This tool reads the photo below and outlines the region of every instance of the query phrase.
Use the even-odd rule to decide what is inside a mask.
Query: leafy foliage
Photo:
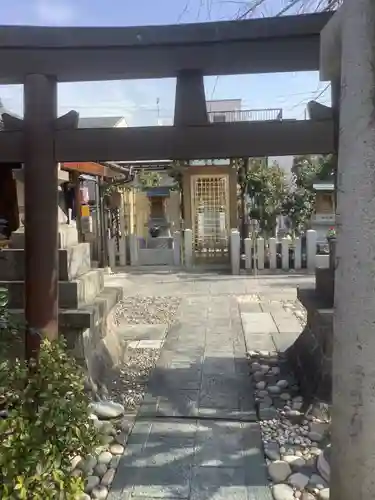
[[[146,171],[143,169],[138,175],[138,181],[143,189],[145,190],[156,187],[160,186],[161,178],[160,174],[156,172],[150,171]]]
[[[250,198],[249,213],[250,217],[259,221],[260,227],[260,231],[266,235],[274,234],[276,226],[277,216],[281,214],[283,205],[287,190],[284,172],[276,162],[269,166],[266,159],[249,159],[247,167],[245,170],[241,164],[240,169],[239,183]]]
[[[73,359],[69,357],[62,341],[52,343],[46,340],[42,343],[38,365],[30,367],[25,362],[19,361],[12,363],[6,360],[0,363],[0,408],[8,410],[8,417],[0,420],[0,499],[5,500],[50,500],[55,499],[74,500],[82,490],[82,479],[71,476],[71,459],[76,455],[85,455],[91,452],[98,443],[96,432],[88,417],[88,400],[85,394],[83,373]]]
[[[288,192],[283,203],[282,213],[289,217],[292,229],[295,233],[300,234],[307,226],[313,213],[315,205],[315,193],[303,187],[300,187]]]
[[[174,179],[175,183],[172,189],[174,191],[180,191],[180,209],[181,219],[184,220],[184,203],[183,180],[183,172],[185,167],[185,163],[175,160],[172,165],[168,172],[169,176]]]
[[[177,160],[172,163],[172,165],[170,169],[169,167],[168,175],[175,180],[175,185],[174,189],[179,191],[182,192],[183,188],[183,179],[184,163]]]
[[[313,184],[318,180],[329,180],[333,179],[333,155],[305,155],[303,156],[296,156],[294,159],[292,170],[295,175],[295,179],[297,187],[302,187],[306,189],[313,189]]]
[[[24,348],[23,331],[23,325],[21,321],[16,322],[12,319],[10,317],[8,313],[9,293],[7,288],[0,287],[0,361],[7,356],[14,356],[15,354],[18,356],[24,352]],[[0,252],[0,259],[1,257],[1,250]]]
[[[316,195],[312,185],[318,180],[333,180],[334,172],[334,159],[332,155],[323,156],[321,155],[306,155],[304,156],[298,156],[294,158],[294,163],[292,168],[294,185],[289,191],[286,196],[283,205],[282,212],[290,218],[291,224],[293,229],[296,233],[300,233],[305,229],[309,222],[314,211]]]
[[[5,288],[0,287],[0,330],[7,328],[8,322],[8,290]]]

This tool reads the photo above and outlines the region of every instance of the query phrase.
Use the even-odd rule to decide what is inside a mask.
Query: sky
[[[154,25],[228,20],[237,18],[239,9],[246,9],[246,3],[239,0],[28,0],[1,0],[1,25],[75,26],[123,26]],[[155,80],[74,83],[59,85],[59,111],[62,115],[74,108],[82,116],[124,116],[129,126],[141,126],[161,124],[168,125],[172,123],[173,117],[175,90],[175,79],[161,79]],[[324,104],[330,104],[330,93],[326,82],[320,82],[318,72],[292,73],[211,77],[205,78],[206,99],[242,99],[242,109],[282,108],[284,118],[304,118],[306,105],[309,100],[315,99]],[[22,86],[0,86],[0,98],[7,109],[18,114],[22,114]],[[285,6],[288,0],[267,0],[266,6],[254,13],[257,17],[274,15]]]

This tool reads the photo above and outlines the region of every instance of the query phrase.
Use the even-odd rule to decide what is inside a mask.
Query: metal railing
[[[233,122],[248,121],[252,122],[257,121],[281,121],[283,117],[282,108],[269,108],[267,109],[239,110],[229,111],[214,111],[208,112],[209,121],[213,123],[229,122]]]

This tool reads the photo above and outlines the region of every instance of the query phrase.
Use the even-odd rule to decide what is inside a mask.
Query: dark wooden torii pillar
[[[26,77],[24,84],[24,130],[25,160],[24,164],[25,194],[25,316],[27,328],[26,343],[27,358],[37,356],[41,338],[46,337],[52,340],[58,338],[58,172],[54,149],[54,134],[57,116],[57,81],[52,77],[34,74]]]
[[[5,113],[3,117],[5,128],[9,130],[22,130],[24,134],[24,180],[25,202],[25,243],[24,247],[25,263],[25,310],[26,332],[26,359],[37,358],[42,337],[54,340],[58,338],[58,251],[59,247],[58,234],[58,169],[55,153],[55,130],[76,127],[78,122],[78,112],[72,111],[57,119],[57,79],[48,75],[30,74],[24,80],[24,120],[20,119]]]

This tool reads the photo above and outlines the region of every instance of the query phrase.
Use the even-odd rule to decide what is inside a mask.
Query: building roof
[[[117,116],[107,116],[105,117],[80,117],[78,125],[79,128],[112,128],[117,126],[118,124],[125,117]]]
[[[119,116],[105,116],[103,117],[79,117],[78,128],[113,128],[117,126],[125,117]],[[3,113],[10,113],[4,106],[0,98],[0,118]],[[0,119],[0,130],[4,129],[3,121],[4,120]],[[17,114],[11,113],[14,116],[20,118]]]

